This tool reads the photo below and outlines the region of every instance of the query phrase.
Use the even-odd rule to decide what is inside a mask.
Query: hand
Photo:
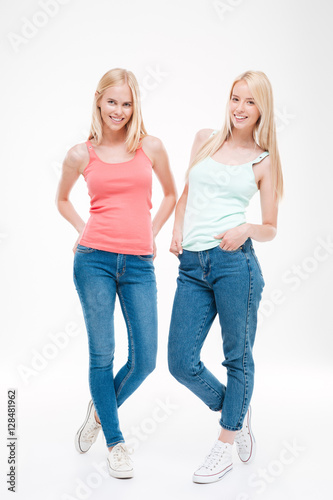
[[[244,224],[228,230],[218,235],[214,236],[215,239],[222,239],[222,240],[219,246],[224,250],[229,251],[233,251],[237,249],[246,241],[249,236],[249,229],[250,225],[248,223],[244,223]]]
[[[183,253],[183,249],[181,244],[182,240],[182,233],[178,231],[174,231],[169,251],[178,257],[178,255]]]

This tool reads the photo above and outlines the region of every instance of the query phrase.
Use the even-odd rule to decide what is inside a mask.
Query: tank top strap
[[[269,155],[269,153],[270,152],[266,151],[262,153],[256,158],[256,159],[250,162],[253,165],[258,163],[263,160],[263,159]]]
[[[90,158],[90,159],[95,158],[93,159],[98,159],[98,158],[96,154],[93,146],[90,140],[88,139],[86,142],[86,143],[88,150]]]
[[[219,130],[214,130],[209,137],[209,139],[215,135],[218,131]]]

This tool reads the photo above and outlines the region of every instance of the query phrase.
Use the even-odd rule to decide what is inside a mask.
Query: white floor
[[[255,498],[269,500],[330,498],[333,485],[330,454],[332,449],[331,423],[332,419],[332,371],[326,370],[311,372],[305,367],[293,367],[287,370],[277,366],[260,367],[257,371],[255,392],[252,403],[253,411],[253,425],[257,442],[257,455],[253,464],[246,466],[239,461],[235,451],[233,471],[220,482],[209,485],[192,484],[192,473],[204,458],[216,438],[218,430],[218,415],[209,410],[187,390],[174,381],[162,367],[148,378],[144,384],[120,409],[121,425],[129,445],[134,448],[135,477],[130,480],[119,480],[109,477],[106,471],[106,449],[102,435],[86,455],[78,455],[74,448],[73,438],[85,415],[88,397],[86,380],[82,380],[81,387],[74,389],[78,376],[63,372],[61,376],[50,373],[46,384],[46,372],[43,378],[18,391],[18,434],[17,449],[18,467],[16,499],[32,500],[115,499],[120,500],[134,498],[138,500],[150,498],[169,499],[251,500]],[[12,493],[6,490],[5,477],[8,468],[4,429],[6,424],[1,418],[1,498],[13,498]],[[2,398],[6,394],[2,388]]]

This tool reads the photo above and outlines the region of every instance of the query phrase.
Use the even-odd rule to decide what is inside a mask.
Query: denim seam
[[[260,273],[263,278],[263,274],[261,266],[258,259],[256,255],[253,247],[251,245],[251,251],[254,258],[258,267]]]
[[[203,273],[203,278],[210,288],[212,288],[212,287],[208,282],[206,279],[210,273],[211,271],[211,263],[210,261],[208,252],[206,252],[208,260],[208,270],[206,274],[204,269],[205,267],[203,260],[202,259],[202,252],[199,251],[198,254],[199,259],[200,263]]]
[[[87,249],[85,250],[77,248],[76,247],[76,252],[83,254],[89,254],[97,251],[97,249],[90,248],[86,247]]]
[[[122,381],[118,387],[117,394],[116,392],[116,397],[118,400],[118,397],[124,385],[130,376],[133,372],[135,367],[135,352],[133,346],[133,334],[131,325],[127,310],[123,296],[121,290],[119,289],[118,291],[119,297],[122,303],[124,311],[124,315],[127,326],[129,333],[130,345],[132,357],[131,362],[131,366],[127,374]]]
[[[136,256],[142,261],[147,262],[151,262],[153,261],[153,257],[148,257],[144,256],[138,255]],[[144,258],[145,257],[147,258]]]
[[[250,281],[249,288],[248,307],[247,308],[246,327],[245,342],[243,360],[243,367],[245,383],[244,398],[242,410],[240,420],[244,419],[243,418],[244,408],[246,405],[248,390],[247,356],[248,352],[249,344],[249,333],[248,331],[249,327],[249,323],[250,309],[252,304],[253,286],[253,280],[252,271],[249,259],[247,254],[245,253],[246,258],[249,271],[249,277]],[[239,426],[239,421],[238,424]]]
[[[126,255],[123,255],[123,267],[121,272],[118,272],[118,267],[119,255],[118,253],[117,260],[117,279],[121,277],[122,277],[125,272],[126,268]]]
[[[225,250],[220,247],[220,246],[219,244],[216,248],[220,250],[222,253],[233,254],[238,253],[243,250],[243,245],[242,245],[238,248],[234,250]]]
[[[119,440],[111,443],[107,443],[107,447],[115,446],[117,444],[121,443],[125,443],[125,441],[123,440]]]
[[[192,349],[191,364],[191,369],[194,375],[198,378],[199,382],[206,386],[209,390],[220,398],[221,398],[220,394],[212,387],[202,378],[201,378],[199,374],[194,371],[193,367],[194,363],[193,364],[194,358],[194,354],[196,351],[197,344],[200,337],[202,333],[208,314],[209,311],[214,301],[214,299],[213,299],[208,306],[206,310],[205,316],[203,320],[202,324],[196,337],[196,339],[193,350]]]

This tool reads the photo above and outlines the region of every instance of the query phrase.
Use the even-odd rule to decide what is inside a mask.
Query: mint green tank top
[[[201,251],[213,248],[220,244],[221,239],[214,239],[214,235],[217,235],[227,230],[245,223],[246,219],[245,213],[251,199],[258,190],[252,166],[266,157],[270,153],[266,150],[255,159],[245,164],[234,166],[226,165],[207,157],[192,168],[189,175],[189,185],[187,202],[184,219],[182,247],[186,250],[193,251]]]

